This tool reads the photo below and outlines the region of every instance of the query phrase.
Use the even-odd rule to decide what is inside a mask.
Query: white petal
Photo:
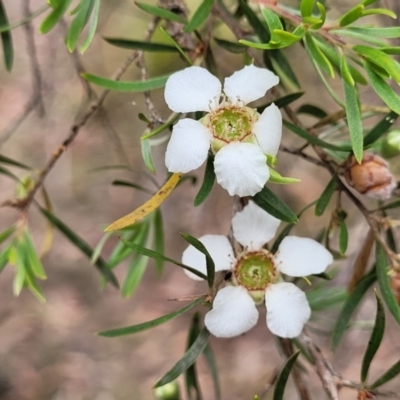
[[[231,196],[237,195],[241,197],[248,196],[252,196],[261,190],[268,180],[270,175],[265,156],[257,145],[246,143],[232,142],[217,152],[214,163],[217,182],[228,191]]]
[[[250,250],[259,250],[265,244],[274,237],[277,230],[280,224],[280,220],[272,216],[255,204],[254,202],[250,201],[244,208],[243,210],[235,214],[232,220],[232,225],[234,238],[243,246],[247,247]]]
[[[282,136],[282,115],[279,109],[275,104],[271,104],[270,106],[266,108],[259,118],[257,122],[253,126],[253,134],[255,135],[259,145],[261,148],[264,154],[269,154],[275,156],[278,152]]]
[[[245,66],[242,70],[237,71],[231,76],[225,79],[224,86],[224,92],[233,104],[237,104],[239,100],[246,104],[259,99],[264,96],[267,90],[279,83],[279,77],[272,72],[264,68],[259,68],[253,65]]]
[[[192,119],[182,119],[173,127],[173,131],[167,147],[165,162],[167,167],[170,172],[175,172],[186,173],[201,166],[206,159],[210,146],[212,135],[210,131],[203,125],[199,122]]]
[[[176,112],[210,111],[210,102],[212,101],[215,107],[219,103],[219,99],[221,95],[221,84],[219,80],[204,68],[196,66],[192,66],[172,74],[167,81],[164,94],[166,102],[170,109]]]
[[[287,236],[282,240],[275,258],[279,271],[293,277],[298,277],[321,273],[325,271],[328,266],[333,262],[333,258],[330,252],[323,246],[313,239],[294,236]]]
[[[233,262],[234,262],[233,250],[229,241],[225,236],[219,235],[204,235],[198,239],[207,249],[215,264],[215,271],[230,270]],[[191,245],[189,245],[183,253],[182,256],[182,263],[187,265],[207,275],[206,262],[204,254]],[[201,278],[187,270],[183,271],[191,278],[195,280],[202,280]]]
[[[218,291],[213,303],[213,309],[208,312],[205,317],[205,325],[210,332],[216,337],[227,338],[238,336],[246,332],[256,325],[259,314],[254,302],[248,293],[246,289],[240,286],[228,286]]]
[[[278,336],[285,338],[293,338],[298,336],[301,332],[305,323],[308,321],[311,315],[311,310],[304,292],[291,283],[285,282],[271,285],[266,289],[265,300],[267,311],[267,325],[271,332]]]

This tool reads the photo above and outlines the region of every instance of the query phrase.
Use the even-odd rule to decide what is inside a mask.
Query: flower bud
[[[370,197],[382,200],[390,198],[392,193],[396,186],[396,181],[388,167],[388,163],[382,158],[374,154],[365,151],[360,165],[352,154],[344,164],[345,169],[344,174],[345,178],[348,184],[360,193]]]
[[[381,149],[381,155],[386,158],[389,158],[394,157],[400,154],[400,129],[396,129],[389,132],[389,133],[382,142]]]
[[[178,385],[176,381],[172,381],[174,382],[167,383],[166,385],[156,388],[154,392],[156,399],[161,400],[180,400],[180,396],[179,389]]]

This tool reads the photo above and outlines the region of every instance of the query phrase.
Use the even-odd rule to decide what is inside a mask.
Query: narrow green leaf
[[[8,264],[9,260],[9,254],[11,249],[13,245],[11,244],[5,248],[3,252],[0,253],[0,274],[4,269],[7,264]]]
[[[209,288],[212,288],[213,286],[215,274],[215,264],[211,256],[205,246],[197,239],[187,234],[181,233],[180,232],[181,235],[185,240],[199,251],[204,254],[206,260],[207,274],[207,279]]]
[[[90,260],[93,254],[93,249],[81,238],[73,231],[63,222],[53,214],[49,212],[40,206],[40,210],[45,217],[74,245],[79,249],[80,249]],[[110,271],[106,263],[102,258],[98,258],[95,264],[99,271],[104,277],[108,281],[117,288],[119,287],[118,281],[112,271]]]
[[[68,50],[72,53],[75,49],[80,35],[88,21],[90,15],[94,4],[93,0],[81,0],[78,11],[75,16],[69,28],[66,41]]]
[[[301,86],[291,66],[291,64],[281,50],[273,50],[267,53],[271,57],[271,61],[275,70],[280,76],[282,80],[285,84],[289,86],[293,86],[295,88],[292,90],[300,89]]]
[[[122,241],[118,241],[117,245],[114,248],[108,260],[107,264],[110,269],[114,268],[125,259],[129,257],[132,253],[130,248],[125,245]],[[141,234],[142,225],[148,222],[145,221],[134,225],[130,227],[129,231],[123,232],[121,237],[125,239],[130,242],[136,241],[137,236]]]
[[[0,163],[7,164],[21,168],[27,170],[32,170],[32,168],[26,165],[14,160],[10,158],[0,154]]]
[[[19,296],[24,286],[26,277],[25,262],[25,258],[23,252],[22,253],[18,247],[12,247],[13,257],[15,260],[14,265],[15,263],[16,270],[13,282],[13,292],[14,296]]]
[[[12,226],[11,227],[0,233],[0,244],[1,244],[5,241],[14,233],[16,227]]]
[[[2,40],[3,55],[5,64],[7,71],[11,71],[12,69],[14,58],[14,52],[12,36],[10,30],[0,32],[1,42]],[[9,25],[7,14],[2,0],[0,0],[0,26],[5,26]]]
[[[166,374],[156,383],[154,387],[159,387],[164,385],[174,380],[185,371],[194,363],[197,358],[204,350],[207,344],[210,335],[207,329],[203,328],[193,344],[185,354],[182,359],[177,362],[167,374]]]
[[[384,134],[389,130],[396,120],[397,120],[398,116],[395,112],[391,111],[372,128],[364,138],[364,146],[368,146],[375,142],[377,140]]]
[[[340,213],[339,218],[339,250],[342,256],[343,255],[345,254],[348,246],[348,232],[347,227],[345,221],[345,217],[344,213]]]
[[[327,116],[328,115],[326,111],[319,107],[311,104],[302,104],[296,111],[296,113],[301,114],[301,113],[310,115],[317,118],[321,119]]]
[[[379,40],[375,37],[371,35],[367,35],[350,29],[351,28],[348,28],[344,29],[337,29],[330,31],[333,33],[342,36],[349,37],[373,44],[380,47],[381,46],[387,46],[387,43],[383,41]]]
[[[188,63],[189,65],[193,65],[192,61],[191,60],[186,53],[179,45],[175,40],[166,30],[161,27],[159,28],[170,42],[171,43],[175,46],[182,56]]]
[[[287,382],[291,371],[300,353],[300,349],[293,354],[289,357],[280,373],[279,374],[276,381],[273,396],[273,400],[283,400],[284,393]]]
[[[133,182],[122,180],[114,180],[112,183],[112,185],[117,186],[121,186],[133,188],[150,194],[154,194],[154,192],[144,187]]]
[[[307,297],[310,307],[314,312],[319,311],[323,311],[345,301],[348,296],[348,292],[344,288],[336,287],[329,287],[323,286],[306,292]]]
[[[271,43],[278,43],[281,41],[279,37],[275,34],[274,30],[278,29],[276,30],[284,31],[283,25],[282,24],[277,14],[276,14],[271,10],[267,8],[261,8],[261,12],[268,26],[270,34],[271,39],[270,40]]]
[[[348,85],[353,86],[355,85],[355,82],[351,74],[350,74],[348,65],[345,57],[343,53],[340,56],[340,69],[342,78],[345,80]]]
[[[312,13],[314,5],[314,0],[301,0],[300,5],[300,9],[301,15],[304,19],[304,17],[308,17],[312,15]]]
[[[269,43],[271,38],[270,34],[267,28],[260,20],[257,16],[255,12],[251,9],[245,0],[239,0],[239,5],[240,9],[243,13],[251,27],[253,28],[256,34],[263,43]]]
[[[99,15],[100,5],[100,0],[93,0],[93,9],[91,13],[90,19],[91,19],[87,36],[82,45],[80,49],[80,51],[82,54],[87,50],[93,39],[96,32],[96,27],[97,29]]]
[[[120,240],[125,243],[125,245],[133,250],[138,253],[147,256],[156,260],[161,259],[165,261],[181,267],[181,268],[185,269],[206,280],[207,280],[207,277],[203,274],[195,269],[176,261],[156,252],[138,245],[133,242],[130,242],[124,239]]]
[[[29,264],[35,277],[42,279],[46,279],[47,277],[41,261],[40,260],[35,249],[29,232],[25,230],[21,244],[21,248],[25,253],[26,260]]]
[[[186,23],[186,20],[182,17],[173,12],[166,10],[166,9],[139,2],[135,2],[135,3],[139,8],[148,13],[166,20],[177,22],[184,24]]]
[[[347,30],[354,32],[355,32],[369,36],[385,38],[399,38],[400,36],[400,27],[397,26],[393,27],[361,27],[355,26],[353,27],[348,27]]]
[[[328,76],[334,78],[334,71],[332,65],[328,59],[322,51],[316,45],[312,37],[309,33],[306,33],[304,37],[304,41],[307,51],[309,55],[320,67]]]
[[[214,388],[216,400],[220,400],[221,398],[221,391],[220,387],[218,370],[216,362],[215,356],[211,347],[210,343],[208,343],[205,348],[203,352],[210,370],[212,378],[214,384]]]
[[[245,52],[247,51],[247,47],[239,43],[233,42],[218,38],[215,37],[213,38],[217,45],[221,47],[229,52],[236,54],[240,54]]]
[[[360,164],[362,159],[364,143],[363,145],[363,131],[358,91],[356,86],[353,86],[347,83],[346,79],[342,79],[343,89],[345,97],[345,108],[351,143],[353,152],[356,159]],[[341,73],[342,77],[346,75],[346,62],[343,56],[342,58],[341,69]]]
[[[377,242],[376,247],[376,271],[378,282],[382,297],[386,305],[398,324],[400,325],[400,310],[390,284],[390,280],[388,274],[386,253],[385,255],[384,251],[381,246]]]
[[[400,200],[397,200],[387,204],[380,207],[380,210],[384,210],[393,209],[400,207]]]
[[[135,255],[132,259],[128,266],[126,274],[121,290],[122,296],[126,298],[130,297],[135,291],[139,284],[146,270],[149,260],[147,257],[140,255]]]
[[[347,299],[337,319],[333,330],[332,335],[331,341],[333,350],[337,348],[348,326],[351,318],[354,312],[361,301],[364,295],[372,284],[376,281],[376,277],[374,273],[370,273],[358,282],[358,283]]]
[[[360,4],[358,4],[358,5],[351,9],[346,13],[339,19],[339,25],[343,27],[348,25],[354,22],[359,19],[362,15],[364,10],[364,5]]]
[[[396,55],[400,55],[400,47],[392,46],[387,46],[385,47],[381,47],[380,50],[385,53],[388,54]]]
[[[353,46],[353,50],[357,52],[360,55],[365,58],[372,63],[377,65],[383,69],[398,83],[400,83],[400,64],[391,57],[385,53],[377,49],[367,46],[359,45],[355,45],[357,46]]]
[[[154,211],[154,217],[153,221],[154,225],[154,248],[156,252],[160,254],[164,254],[165,250],[164,239],[164,233],[162,213],[160,207]],[[161,259],[156,260],[156,269],[159,274],[162,274],[164,261]]]
[[[261,114],[264,110],[272,104],[274,104],[279,108],[283,108],[288,105],[292,103],[304,95],[305,92],[294,92],[296,93],[291,93],[289,94],[274,100],[275,101],[269,102],[259,107],[257,107],[257,112]]]
[[[254,202],[263,209],[270,214],[283,221],[293,223],[297,223],[298,219],[295,213],[278,197],[269,189],[265,187],[253,197]]]
[[[362,383],[366,382],[370,365],[382,341],[384,333],[385,327],[385,315],[383,307],[382,302],[377,292],[375,292],[377,303],[377,311],[374,326],[370,337],[369,342],[362,361],[361,373],[361,377],[360,379]]]
[[[136,49],[151,52],[178,52],[178,49],[174,46],[168,44],[139,41],[121,38],[112,38],[104,37],[103,39],[108,43],[114,46],[121,48],[134,50]]]
[[[215,174],[213,162],[213,157],[208,157],[206,166],[202,185],[197,194],[194,201],[194,206],[196,207],[203,203],[209,195],[210,194],[215,181]]]
[[[195,300],[184,307],[163,316],[156,319],[139,324],[105,331],[98,332],[97,335],[104,337],[115,337],[138,333],[155,327],[167,322],[174,318],[183,314],[189,311],[206,300],[202,297]]]
[[[384,79],[379,76],[371,67],[367,62],[363,63],[363,64],[369,78],[372,86],[375,91],[385,104],[392,110],[397,114],[400,114],[400,96],[398,96],[390,86],[386,83]]]
[[[288,184],[299,183],[300,181],[300,179],[288,177],[284,177],[282,176],[276,171],[273,168],[269,167],[270,174],[269,181],[270,183],[281,184]]]
[[[306,131],[294,125],[289,122],[284,120],[283,122],[284,126],[297,135],[301,137],[311,144],[316,145],[323,148],[336,151],[347,152],[351,150],[351,148],[347,146],[342,146],[340,147],[326,142],[312,135]]]
[[[397,17],[397,15],[392,11],[388,9],[384,8],[376,8],[372,9],[364,10],[362,14],[363,18],[364,16],[373,15],[383,15],[388,16],[394,19],[398,18]]]
[[[326,16],[327,12],[325,6],[319,2],[317,2],[316,5],[320,13],[320,22],[312,25],[311,28],[317,30],[321,28],[324,24],[326,20]]]
[[[172,113],[170,117],[166,122],[165,124],[161,125],[152,131],[141,136],[140,139],[142,140],[146,140],[152,137],[157,135],[167,129],[171,127],[179,118],[179,114],[177,113]]]
[[[155,173],[155,167],[152,155],[151,148],[150,140],[142,140],[140,141],[142,156],[143,160],[146,167],[150,172]]]
[[[368,389],[372,390],[377,388],[394,378],[400,373],[400,360],[393,365],[380,377],[371,385],[368,385]]]
[[[113,233],[109,232],[103,235],[93,250],[93,253],[90,261],[93,265],[101,255],[102,252],[105,245],[110,238],[112,234]]]
[[[317,201],[317,202],[315,206],[315,214],[316,216],[320,216],[323,214],[327,207],[333,194],[337,188],[337,177],[335,176],[334,175],[326,187]]]
[[[199,28],[206,20],[209,16],[210,16],[214,1],[212,0],[203,0],[203,1],[198,8],[191,19],[187,24],[184,29],[184,32],[192,32]]]
[[[105,88],[105,89],[118,91],[125,92],[140,92],[149,91],[162,88],[164,87],[166,82],[170,75],[166,75],[149,79],[145,81],[135,81],[133,82],[117,81],[101,77],[87,73],[82,73],[81,76],[88,81],[92,83]]]
[[[18,182],[19,182],[19,178],[14,174],[6,168],[1,166],[0,167],[0,174],[1,174],[5,175]]]

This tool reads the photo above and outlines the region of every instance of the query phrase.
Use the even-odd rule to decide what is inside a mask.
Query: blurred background
[[[122,338],[109,339],[96,336],[94,332],[146,321],[180,308],[182,304],[168,299],[206,292],[206,284],[190,281],[178,267],[167,264],[161,277],[156,273],[151,262],[138,289],[130,298],[123,298],[119,292],[108,284],[103,290],[98,271],[80,251],[56,231],[53,247],[43,260],[48,279],[41,284],[47,300],[43,305],[25,289],[17,299],[12,294],[13,267],[7,266],[0,276],[0,400],[150,400],[154,398],[152,386],[185,352],[187,332],[193,311],[152,330]],[[86,85],[78,75],[82,70],[108,78],[130,52],[108,45],[101,37],[120,37],[143,40],[150,17],[136,7],[132,0],[108,1],[102,0],[98,32],[93,42],[84,55],[68,53],[64,41],[68,19],[46,35],[38,35],[38,27],[45,13],[33,20],[33,33],[21,26],[12,31],[16,56],[12,73],[0,69],[0,153],[40,170],[58,146],[67,136],[71,125],[91,104]],[[114,179],[126,179],[148,187],[139,141],[147,125],[137,117],[140,112],[146,113],[143,95],[111,92],[102,109],[93,116],[48,176],[45,186],[53,205],[54,213],[94,247],[102,237],[105,226],[141,205],[149,196],[133,189],[113,186]],[[254,394],[263,392],[283,358],[277,342],[266,328],[263,308],[257,327],[241,337],[228,340],[211,339],[221,379],[222,399],[237,400],[252,399]],[[179,232],[199,236],[207,233],[227,234],[230,225],[232,199],[216,184],[206,202],[196,209],[192,205],[204,171],[200,169],[194,173],[199,179],[196,185],[187,182],[178,187],[162,206],[165,227],[166,255],[179,260],[186,245]],[[312,335],[339,372],[347,379],[358,380],[362,356],[369,338],[371,323],[375,316],[375,300],[369,295],[355,316],[360,323],[349,330],[336,353],[331,355],[328,335],[341,304],[314,315],[310,325],[323,331],[312,330]],[[280,154],[278,168],[281,175],[301,178],[301,183],[284,187],[269,185],[296,212],[319,197],[329,178],[324,170],[288,154]],[[296,104],[310,103],[322,106],[329,112],[337,111],[299,45],[285,52],[307,93]],[[366,223],[354,209],[349,208],[350,245],[347,259],[335,263],[340,272],[328,286],[345,286],[359,246],[367,231]],[[375,377],[400,358],[399,329],[388,313],[388,330],[371,372]],[[159,76],[182,68],[186,65],[176,54],[149,52],[146,56],[149,76]],[[293,233],[314,238],[328,222],[329,214],[317,219],[312,209],[307,211]],[[43,115],[30,106],[35,81],[30,57],[32,39],[42,78]],[[241,56],[218,49],[217,62],[221,77],[228,76],[243,66]],[[29,224],[37,249],[43,244],[46,221],[32,206],[29,215]],[[205,361],[201,357],[197,363],[204,400],[214,399],[212,381]],[[11,23],[24,19],[25,0],[4,0]],[[153,150],[158,182],[162,184],[165,178],[164,156],[165,143]],[[324,399],[325,395],[313,370],[307,364],[306,371],[313,399]],[[15,182],[0,174],[0,202],[15,196]],[[20,215],[12,208],[0,208],[0,231],[12,225]],[[170,113],[164,102],[162,90],[153,92],[153,99],[162,117],[167,118]],[[332,19],[356,2],[330,1]],[[133,64],[122,80],[140,80],[139,69]],[[303,143],[285,131],[284,144],[292,146]],[[117,242],[116,236],[106,243],[102,254],[107,257]],[[381,105],[370,89],[363,90],[368,103]],[[95,170],[102,166],[129,165],[130,170]],[[233,36],[224,27],[218,27],[216,36],[232,40]],[[30,0],[31,12],[42,8],[45,1]],[[288,385],[286,399],[294,399],[298,396],[293,385]],[[342,399],[356,399],[356,392],[342,389]],[[122,264],[115,271],[120,281],[124,278],[126,265]],[[386,388],[400,392],[400,381],[394,380]],[[189,4],[191,14],[200,2],[193,0]],[[154,41],[165,41],[161,33],[155,32]],[[14,169],[17,176],[24,177],[20,170]],[[394,0],[390,7],[399,6]]]

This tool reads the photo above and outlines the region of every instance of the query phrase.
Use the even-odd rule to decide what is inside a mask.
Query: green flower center
[[[265,250],[261,250],[256,252],[245,252],[239,257],[234,270],[235,277],[238,284],[245,287],[249,291],[256,291],[263,290],[271,283],[275,283],[278,277],[278,273],[274,263],[273,257],[271,253]]]
[[[212,151],[216,154],[219,149],[233,141],[248,142],[253,143],[255,140],[252,133],[252,127],[259,117],[257,111],[247,107],[242,107],[230,105],[226,105],[206,115],[202,120],[203,124],[209,128],[213,135],[212,146]]]

